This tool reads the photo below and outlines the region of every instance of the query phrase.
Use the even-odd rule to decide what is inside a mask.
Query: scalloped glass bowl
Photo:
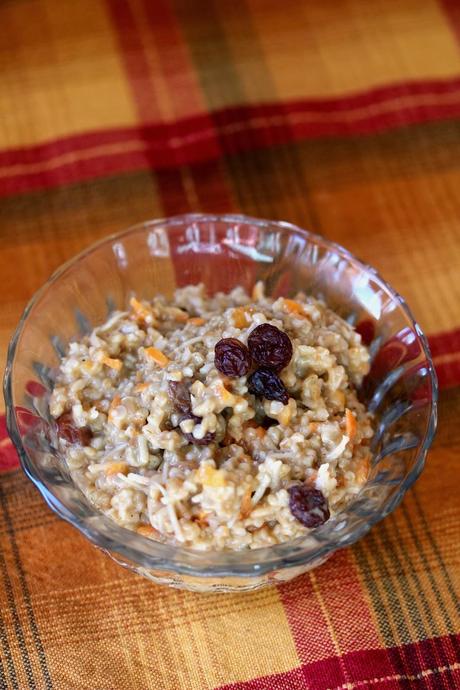
[[[317,566],[336,550],[357,541],[377,522],[394,509],[419,475],[436,428],[437,383],[427,343],[403,299],[372,268],[362,263],[341,247],[287,223],[254,219],[242,216],[187,215],[143,223],[105,239],[73,259],[57,271],[29,303],[10,344],[5,379],[8,430],[20,456],[23,468],[51,508],[117,561],[153,581],[196,591],[220,591],[251,590],[273,582],[284,581]],[[105,320],[112,309],[125,307],[132,292],[145,299],[160,293],[171,294],[175,287],[203,281],[210,293],[240,284],[250,290],[256,280],[263,280],[268,294],[289,296],[301,289],[322,298],[352,324],[357,326],[370,343],[373,364],[359,395],[376,414],[376,432],[371,446],[372,466],[369,480],[352,504],[304,538],[263,549],[239,552],[199,552],[154,542],[121,527],[92,507],[72,481],[52,446],[47,400],[59,358],[67,342]]]

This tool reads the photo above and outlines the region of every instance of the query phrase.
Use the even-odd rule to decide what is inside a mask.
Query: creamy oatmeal
[[[203,550],[259,548],[293,539],[322,524],[354,497],[366,480],[369,467],[369,440],[372,435],[372,419],[355,394],[369,368],[369,354],[358,333],[323,303],[302,293],[291,299],[265,297],[262,283],[257,283],[250,296],[239,286],[228,294],[206,295],[202,284],[178,289],[171,301],[160,296],[149,302],[132,297],[128,311],[117,311],[89,335],[70,344],[62,361],[50,403],[51,414],[57,419],[60,452],[72,476],[91,503],[121,525],[153,539]]]

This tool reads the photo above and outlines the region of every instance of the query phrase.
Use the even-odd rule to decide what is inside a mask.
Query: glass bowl
[[[223,591],[248,590],[289,579],[320,564],[337,549],[350,545],[367,533],[372,526],[393,510],[419,475],[436,429],[437,382],[426,339],[404,301],[375,271],[335,244],[287,223],[255,219],[238,215],[186,215],[143,223],[101,241],[62,266],[36,294],[27,307],[10,344],[4,384],[8,430],[20,456],[23,469],[42,494],[49,507],[119,563],[156,582],[197,591]],[[323,299],[359,330],[372,351],[372,366],[359,394],[376,416],[376,432],[371,445],[372,465],[369,479],[354,501],[342,512],[304,537],[272,547],[238,552],[204,552],[158,543],[120,526],[93,508],[70,478],[51,443],[48,397],[59,360],[67,343],[105,320],[114,309],[125,307],[133,291],[138,297],[151,298],[158,293],[171,294],[175,287],[203,281],[209,293],[229,290],[239,283],[249,290],[258,279],[264,281],[267,294],[289,296],[301,289]]]

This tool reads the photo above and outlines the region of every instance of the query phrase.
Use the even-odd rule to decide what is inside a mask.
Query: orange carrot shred
[[[168,357],[162,352],[156,348],[152,347],[147,347],[144,351],[148,357],[154,361],[157,365],[163,368],[167,366],[170,361]]]
[[[251,497],[252,499],[252,488],[248,487],[245,492],[242,498],[240,507],[240,511],[239,515],[240,519],[246,519],[251,512],[252,508]]]
[[[103,364],[104,364],[110,368],[116,370],[116,371],[120,371],[122,367],[122,361],[119,359],[113,358],[106,356],[105,355],[102,359]]]
[[[136,532],[141,535],[147,537],[157,536],[159,534],[157,530],[152,526],[147,524],[141,524],[136,528]]]
[[[360,484],[364,484],[367,480],[370,470],[370,456],[366,455],[359,463],[355,471],[355,475],[356,481]]]
[[[114,462],[110,464],[109,463],[105,469],[106,476],[111,476],[118,473],[127,474],[129,468],[126,462],[121,461],[119,462]]]
[[[121,399],[120,397],[117,393],[112,400],[109,407],[108,414],[108,420],[112,422],[113,412],[121,403]]]
[[[188,313],[178,308],[174,307],[170,307],[168,311],[169,311],[169,315],[176,321],[185,323],[189,318]]]
[[[357,422],[355,417],[353,413],[346,407],[345,413],[345,417],[346,433],[351,442],[353,440],[356,434],[357,428]]]
[[[207,518],[209,514],[204,511],[201,511],[198,515],[193,517],[193,522],[195,522],[201,529],[208,527],[209,525]]]
[[[306,315],[302,304],[294,300],[285,298],[283,300],[283,304],[286,310],[290,313],[294,313],[302,317],[306,317]]]
[[[242,329],[246,328],[249,324],[249,320],[247,319],[247,315],[246,311],[244,307],[239,307],[234,309],[233,308],[232,317],[233,323],[236,328]]]
[[[130,305],[138,318],[142,320],[149,316],[152,316],[152,313],[150,309],[142,304],[141,302],[134,297],[130,298]]]

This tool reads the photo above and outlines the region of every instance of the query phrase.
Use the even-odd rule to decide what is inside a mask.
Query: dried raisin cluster
[[[293,486],[288,489],[289,497],[289,505],[292,515],[307,528],[314,528],[319,526],[326,522],[330,517],[330,513],[326,499],[321,491],[303,484],[299,484]]]
[[[292,357],[293,351],[292,344],[287,334],[271,324],[260,324],[249,334],[247,347],[235,338],[226,338],[219,340],[215,347],[215,364],[217,369],[225,375],[234,378],[247,375],[254,364],[258,367],[248,378],[249,392],[260,398],[279,401],[284,404],[288,403],[289,395],[283,383],[277,374],[288,365]]]

